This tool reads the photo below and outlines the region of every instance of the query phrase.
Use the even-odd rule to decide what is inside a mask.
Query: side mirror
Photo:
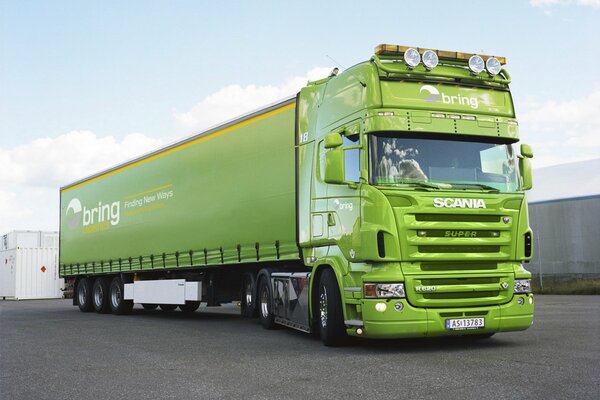
[[[533,152],[531,146],[527,144],[521,144],[520,148],[520,152],[523,157],[529,158],[533,158]]]
[[[325,136],[324,145],[325,149],[330,149],[335,148],[341,146],[343,142],[342,135],[338,132],[331,132]]]
[[[522,190],[531,190],[533,185],[532,180],[532,169],[530,159],[525,157],[519,158],[519,169],[521,174],[522,182]]]
[[[338,147],[327,150],[325,154],[324,179],[325,183],[336,184],[345,184],[345,173],[344,169],[345,165],[344,154],[344,150]],[[327,142],[327,136],[326,139]]]

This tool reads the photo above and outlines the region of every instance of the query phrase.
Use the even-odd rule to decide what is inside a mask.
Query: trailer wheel
[[[179,305],[179,308],[182,312],[187,313],[192,313],[196,311],[199,307],[200,305],[200,301],[185,301],[187,302],[183,305]]]
[[[155,304],[143,303],[142,306],[145,310],[155,310],[158,306],[158,304]]]
[[[272,292],[271,287],[269,283],[269,279],[265,277],[261,277],[259,281],[258,290],[258,309],[259,319],[261,323],[264,328],[270,330],[275,328],[275,317],[272,311]]]
[[[241,316],[245,318],[253,318],[258,316],[258,309],[256,306],[256,296],[255,277],[249,273],[245,273],[242,280],[241,295]]]
[[[177,307],[177,305],[175,304],[160,304],[159,307],[164,311],[172,311],[176,309]]]
[[[79,282],[76,289],[76,294],[80,311],[85,312],[90,312],[94,310],[92,302],[92,281],[88,278],[82,278]]]
[[[92,289],[92,299],[94,310],[99,313],[107,313],[110,311],[109,298],[109,287],[110,285],[108,279],[103,277],[95,279]]]
[[[124,286],[122,281],[120,277],[115,277],[111,282],[110,287],[109,294],[110,302],[109,300],[110,309],[113,314],[122,315],[130,314],[133,308],[133,300],[123,300],[124,292]]]
[[[343,315],[340,291],[337,282],[334,272],[330,269],[326,269],[321,273],[318,286],[318,300],[316,317],[318,320],[318,325],[321,339],[326,346],[337,346],[345,344],[348,339],[343,319]]]

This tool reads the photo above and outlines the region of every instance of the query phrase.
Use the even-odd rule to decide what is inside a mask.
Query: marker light
[[[483,71],[485,67],[485,63],[483,59],[483,58],[478,55],[474,55],[470,57],[468,62],[469,68],[474,74],[478,74],[482,72]]]
[[[500,61],[496,58],[495,57],[491,57],[487,59],[486,64],[486,68],[489,74],[493,76],[497,75],[500,71],[501,69],[501,65]]]
[[[425,67],[429,70],[433,69],[434,68],[438,65],[439,59],[437,55],[434,51],[430,50],[426,50],[423,54],[422,57],[423,63]]]
[[[407,65],[411,68],[415,67],[420,63],[421,59],[419,52],[415,49],[414,48],[410,48],[405,51],[404,56],[404,60]]]

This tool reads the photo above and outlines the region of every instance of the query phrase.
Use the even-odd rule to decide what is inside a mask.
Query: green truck
[[[393,338],[464,335],[482,339],[498,332],[528,329],[534,319],[530,274],[523,266],[534,254],[524,191],[532,187],[529,145],[521,144],[517,155],[518,130],[504,58],[384,44],[377,46],[372,59],[308,84],[295,96],[233,120],[156,151],[60,188],[60,275],[74,284],[74,304],[86,312],[128,314],[136,302],[147,309],[195,311],[202,301],[209,307],[239,301],[242,316],[257,317],[267,330],[280,325],[318,334],[326,345],[344,344],[348,337]]]

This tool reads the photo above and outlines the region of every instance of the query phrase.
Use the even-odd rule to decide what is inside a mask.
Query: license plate
[[[484,318],[465,318],[461,319],[450,319],[446,320],[446,329],[451,330],[459,330],[476,329],[485,327],[485,323]]]

